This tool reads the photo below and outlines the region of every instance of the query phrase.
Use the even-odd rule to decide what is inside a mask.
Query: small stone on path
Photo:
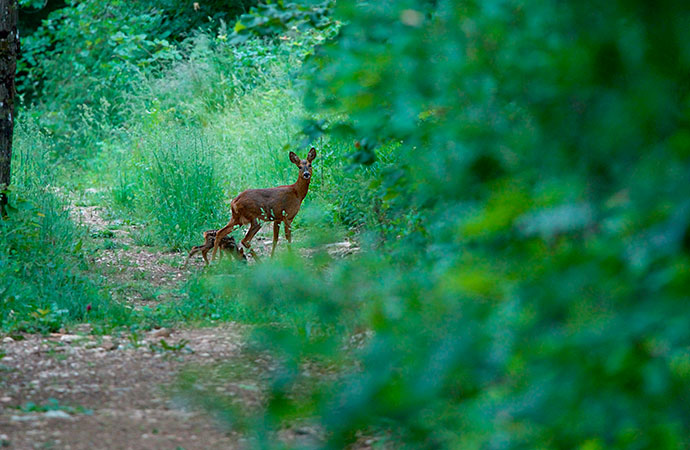
[[[73,417],[72,416],[64,411],[60,410],[51,410],[53,411],[48,411],[44,413],[44,417],[46,418],[53,419],[70,419]]]
[[[158,338],[159,337],[168,337],[172,334],[172,330],[167,328],[162,328],[153,331],[150,333],[152,337]]]
[[[82,338],[80,337],[82,336],[67,334],[60,336],[60,341],[63,342],[70,343],[75,341]]]

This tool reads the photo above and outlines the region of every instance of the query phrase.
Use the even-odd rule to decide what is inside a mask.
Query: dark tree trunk
[[[10,185],[11,177],[11,160],[14,119],[15,81],[16,62],[19,51],[19,38],[17,26],[18,14],[17,0],[0,0],[0,215],[6,216],[7,195],[3,192]]]

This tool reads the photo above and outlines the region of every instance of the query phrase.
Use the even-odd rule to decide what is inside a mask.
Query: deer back
[[[261,189],[252,189],[244,191],[237,196],[231,203],[232,213],[238,215],[242,224],[249,223],[256,218],[266,221],[282,220],[286,218],[290,220],[295,217],[300,208],[302,200],[293,186],[280,186],[280,187]]]
[[[218,230],[208,230],[203,233],[204,239],[204,246],[208,246],[213,247]],[[231,249],[236,248],[236,244],[235,239],[231,236],[225,235],[219,243],[219,247],[222,248]]]

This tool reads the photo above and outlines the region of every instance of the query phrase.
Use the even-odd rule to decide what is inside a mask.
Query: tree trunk
[[[4,192],[11,182],[11,159],[14,118],[15,80],[16,62],[19,51],[19,38],[17,26],[18,12],[17,0],[0,0],[0,215],[6,216],[7,194]]]

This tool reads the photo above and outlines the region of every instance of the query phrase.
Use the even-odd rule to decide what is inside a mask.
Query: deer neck
[[[294,185],[301,202],[306,196],[309,188],[310,180],[306,180],[302,177],[300,176],[297,181]]]

